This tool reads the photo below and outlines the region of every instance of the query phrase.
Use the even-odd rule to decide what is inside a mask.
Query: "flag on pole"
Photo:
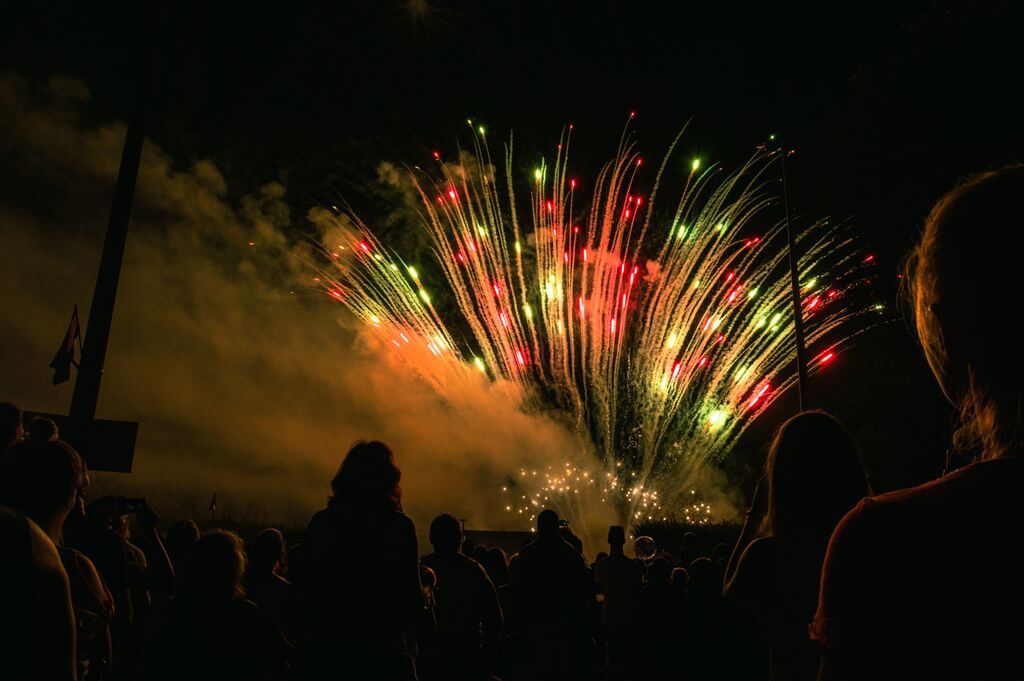
[[[75,305],[62,343],[49,366],[54,370],[52,381],[54,386],[69,381],[72,365],[78,366],[75,360],[75,345],[76,339],[81,345],[80,325],[78,317],[77,305]]]

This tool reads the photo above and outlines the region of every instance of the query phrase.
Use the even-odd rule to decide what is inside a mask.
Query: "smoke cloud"
[[[331,477],[350,443],[359,438],[379,438],[391,444],[403,473],[404,505],[423,531],[434,513],[449,510],[476,528],[523,528],[521,520],[507,516],[498,492],[506,472],[571,456],[580,449],[574,434],[551,416],[523,414],[513,399],[480,379],[454,404],[444,402],[354,325],[340,304],[317,292],[301,238],[309,226],[284,202],[288,188],[275,181],[239,199],[215,163],[203,159],[183,167],[148,140],[143,156],[98,413],[100,417],[140,421],[140,433],[132,475],[100,474],[97,486],[158,495],[158,502],[173,506],[173,499],[205,499],[217,491],[224,511],[256,504],[297,520],[324,502]],[[57,77],[38,85],[11,74],[0,75],[0,284],[4,293],[0,318],[0,399],[12,399],[29,409],[66,412],[71,386],[51,387],[48,365],[75,303],[86,318],[125,131],[122,123],[88,124],[89,90],[80,80]],[[382,181],[396,182],[392,167],[382,166]]]

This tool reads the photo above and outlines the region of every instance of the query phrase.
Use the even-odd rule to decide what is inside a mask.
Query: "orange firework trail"
[[[581,435],[589,463],[510,475],[505,508],[530,519],[541,504],[558,504],[568,513],[578,512],[582,497],[615,506],[621,515],[637,518],[681,512],[686,479],[701,466],[728,454],[745,427],[796,381],[793,319],[782,224],[765,216],[778,203],[770,170],[779,153],[762,149],[732,173],[693,159],[686,164],[678,197],[662,208],[663,180],[674,171],[672,147],[654,175],[649,196],[636,189],[646,169],[627,133],[585,197],[567,165],[571,126],[563,134],[552,162],[542,162],[525,178],[517,177],[508,143],[502,173],[494,165],[483,128],[473,128],[473,151],[448,164],[436,152],[437,172],[412,172],[422,200],[423,222],[457,315],[444,320],[416,266],[405,263],[356,218],[338,220],[349,256],[319,274],[326,291],[347,306],[444,397],[484,375],[501,389],[511,391],[526,409],[567,413]],[[822,220],[801,235],[799,275],[811,373],[829,365],[864,325],[852,320],[881,306],[854,306],[850,289],[863,283],[872,259],[859,256],[851,240]],[[517,198],[526,184],[529,201]]]

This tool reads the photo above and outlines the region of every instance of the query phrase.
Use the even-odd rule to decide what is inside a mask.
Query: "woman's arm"
[[[764,513],[767,505],[767,492],[762,478],[755,487],[750,506],[746,514],[740,535],[735,545],[728,561],[723,580],[723,594],[733,578],[745,549],[758,535],[762,526]]]
[[[769,537],[760,537],[747,545],[739,559],[731,577],[724,585],[722,596],[727,616],[737,617],[744,621],[756,620],[767,611],[764,600],[770,591],[770,583],[773,568],[772,549],[773,540]]]
[[[168,597],[173,593],[175,583],[175,576],[173,566],[163,544],[159,533],[156,528],[159,518],[147,501],[144,510],[138,514],[137,518],[141,527],[148,546],[147,556],[148,566],[146,570],[147,581],[146,588],[152,591],[157,591]]]
[[[110,622],[113,618],[115,610],[114,600],[106,584],[90,559],[83,554],[77,553],[78,564],[84,581],[92,592],[100,611],[96,613],[97,618],[93,625],[96,629],[96,649],[102,652],[107,666],[105,671],[109,671],[112,660],[112,642],[110,630]]]
[[[68,577],[54,544],[34,522],[28,520],[33,567],[31,587],[34,606],[31,621],[32,642],[31,651],[24,651],[31,656],[31,669],[38,679],[52,679],[56,681],[74,681],[76,674],[76,641],[75,622]]]

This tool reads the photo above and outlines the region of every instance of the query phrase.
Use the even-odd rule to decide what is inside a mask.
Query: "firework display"
[[[422,201],[423,225],[435,256],[432,262],[408,262],[375,237],[370,228],[351,215],[338,219],[338,243],[324,246],[331,262],[317,277],[327,293],[344,304],[441,396],[456,394],[469,381],[489,380],[528,410],[561,414],[579,434],[580,451],[561,455],[545,470],[521,468],[497,483],[505,509],[528,525],[540,508],[549,504],[572,516],[585,504],[605,504],[625,519],[709,518],[710,506],[693,506],[687,481],[699,468],[728,454],[745,427],[796,382],[794,318],[783,227],[778,214],[777,150],[761,148],[741,167],[728,171],[697,159],[680,160],[672,148],[652,173],[626,131],[611,162],[586,183],[571,172],[567,158],[572,127],[565,130],[550,160],[525,171],[514,164],[509,141],[500,168],[493,161],[483,128],[473,127],[473,149],[448,162],[435,151],[435,171],[410,170]],[[864,325],[853,318],[881,308],[850,294],[866,280],[872,257],[861,255],[841,230],[821,220],[798,238],[800,291],[810,373],[826,368]],[[442,292],[426,289],[427,267],[445,284]],[[672,200],[662,204],[668,185],[675,185]]]

